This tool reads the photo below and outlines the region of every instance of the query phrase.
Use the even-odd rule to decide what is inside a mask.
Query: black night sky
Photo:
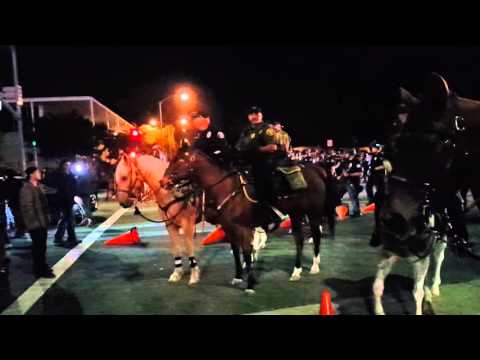
[[[47,46],[17,46],[20,80],[25,97],[68,96],[93,96],[129,121],[142,122],[150,114],[157,114],[156,102],[167,94],[169,86],[178,82],[193,83],[205,92],[205,104],[232,137],[246,121],[244,113],[246,107],[255,104],[263,107],[266,121],[279,121],[285,124],[296,145],[324,145],[327,138],[335,138],[336,144],[350,146],[356,138],[361,145],[383,134],[382,124],[388,121],[395,101],[394,95],[397,88],[403,86],[415,93],[421,88],[422,81],[429,72],[435,71],[445,76],[451,88],[462,96],[480,99],[480,47],[393,47],[298,45],[254,45],[248,46],[144,46],[140,47],[108,46]],[[4,45],[0,51],[0,86],[11,85],[11,70],[8,50]]]

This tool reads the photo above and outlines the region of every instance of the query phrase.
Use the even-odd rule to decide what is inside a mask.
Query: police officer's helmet
[[[190,116],[192,119],[200,117],[207,118],[211,117],[210,116],[210,114],[208,112],[204,111],[195,111],[190,114]]]
[[[247,114],[247,115],[261,113],[262,111],[262,109],[260,107],[256,106],[252,106],[248,109]]]

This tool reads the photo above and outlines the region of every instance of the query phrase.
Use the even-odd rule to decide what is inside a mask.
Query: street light
[[[150,125],[156,127],[157,125],[158,124],[156,119],[155,118],[151,118],[149,122]]]
[[[188,123],[188,119],[187,119],[183,117],[182,116],[179,121],[182,126],[186,126]]]
[[[182,89],[176,94],[168,96],[160,101],[159,102],[159,111],[160,127],[163,127],[163,121],[162,106],[163,102],[164,102],[176,96],[177,94],[179,97],[180,101],[185,102],[189,101],[190,97],[190,96],[186,89]]]

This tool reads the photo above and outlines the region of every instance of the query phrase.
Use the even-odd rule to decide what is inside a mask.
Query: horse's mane
[[[234,170],[233,168],[229,167],[228,168],[206,153],[200,149],[196,148],[192,148],[188,150],[188,151],[199,155],[212,165],[224,171],[230,171]]]

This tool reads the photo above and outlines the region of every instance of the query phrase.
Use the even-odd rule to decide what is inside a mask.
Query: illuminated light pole
[[[155,118],[151,118],[149,121],[149,124],[152,126],[156,127],[158,123],[156,119]]]
[[[162,104],[166,101],[176,96],[177,94],[174,95],[172,95],[168,96],[159,102],[159,111],[160,127],[163,127],[163,121]],[[179,97],[182,102],[186,102],[189,101],[190,97],[190,96],[186,90],[181,90],[179,94]]]
[[[180,125],[184,126],[188,125],[188,119],[187,119],[183,117],[181,119],[180,117],[179,123],[180,121]]]

